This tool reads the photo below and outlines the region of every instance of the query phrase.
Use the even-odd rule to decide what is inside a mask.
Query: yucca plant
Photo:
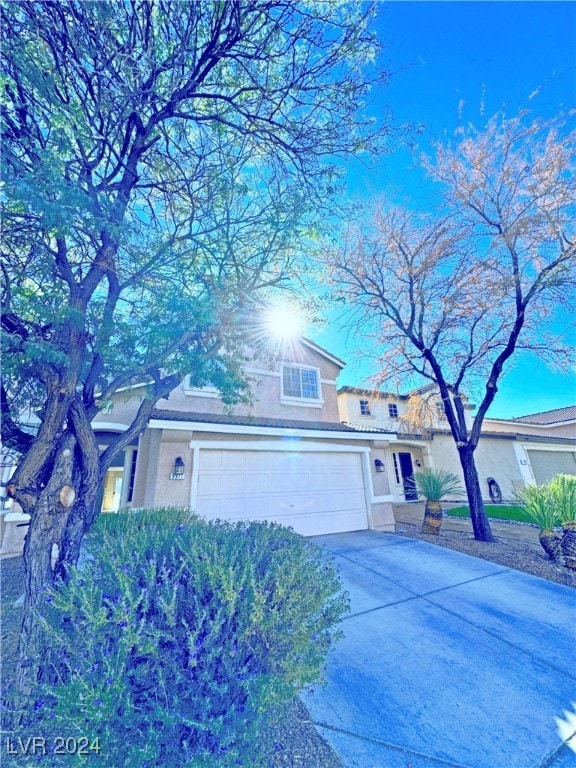
[[[550,489],[550,484],[527,486],[516,493],[517,500],[523,505],[523,512],[526,520],[535,524],[540,528],[539,540],[542,547],[550,559],[556,562],[563,562],[561,547],[562,535],[554,530],[560,523],[558,508]]]
[[[556,513],[563,530],[561,542],[561,550],[565,565],[573,570],[576,570],[576,476],[560,474],[552,478],[548,485],[549,490]]]
[[[560,474],[553,477],[548,484],[549,490],[561,524],[570,523],[576,525],[576,476],[564,474]]]
[[[457,476],[450,472],[438,469],[428,468],[414,472],[413,480],[419,494],[426,499],[424,519],[422,525],[422,533],[435,535],[439,534],[442,523],[442,499],[449,495],[461,495],[464,491]]]

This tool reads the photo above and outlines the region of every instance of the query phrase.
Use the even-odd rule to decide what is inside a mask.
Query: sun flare
[[[285,343],[294,342],[303,334],[305,326],[304,321],[297,308],[288,306],[276,306],[270,308],[266,313],[265,323],[266,329],[272,338],[278,342]]]

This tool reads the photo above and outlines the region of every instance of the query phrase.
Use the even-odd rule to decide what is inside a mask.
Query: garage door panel
[[[341,493],[331,493],[329,499],[330,507],[336,511],[354,510],[363,505],[363,494],[356,492],[343,492]]]
[[[538,485],[546,483],[556,474],[576,474],[576,453],[569,451],[558,451],[528,450],[528,454],[536,482]]]
[[[266,520],[290,526],[303,535],[360,530],[368,527],[360,454],[355,453],[337,452],[305,452],[212,450],[200,449],[200,459],[197,511],[206,517],[233,520]],[[234,454],[242,454],[241,459]]]
[[[310,489],[310,479],[308,474],[300,471],[287,471],[283,472],[276,472],[270,473],[270,486],[272,491],[282,492],[288,490],[304,491]]]
[[[227,472],[224,476],[221,472],[206,473],[200,473],[199,482],[199,493],[203,495],[220,495],[222,491],[223,479],[225,476],[226,488],[228,493],[246,492],[246,475],[244,474]]]
[[[222,467],[223,457],[223,452],[216,450],[212,450],[210,451],[206,451],[202,453],[201,462],[202,467],[206,469],[214,469]]]
[[[234,451],[230,452],[226,452],[225,458],[225,466],[228,471],[236,469],[246,469],[246,464],[247,454],[242,451]]]
[[[252,473],[247,476],[247,490],[251,493],[257,493],[270,490],[270,478],[268,474],[264,473]]]

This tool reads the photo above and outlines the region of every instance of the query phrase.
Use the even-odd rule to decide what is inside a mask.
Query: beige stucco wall
[[[336,389],[336,377],[340,371],[340,367],[314,350],[300,344],[294,351],[289,362],[310,366],[318,369],[321,382],[321,397],[323,404],[297,404],[281,401],[281,364],[277,364],[274,370],[268,370],[266,362],[253,361],[247,370],[251,385],[252,404],[227,406],[217,396],[206,396],[193,389],[186,387],[184,383],[175,388],[168,398],[159,400],[156,406],[159,409],[205,413],[243,415],[300,420],[340,422]],[[116,394],[112,408],[108,413],[100,413],[94,420],[94,424],[129,424],[135,416],[139,404],[143,396],[143,388],[136,388]]]
[[[369,427],[375,427],[397,432],[400,428],[400,420],[390,418],[388,408],[389,403],[396,403],[400,417],[405,414],[407,402],[397,399],[372,398],[368,396],[340,391],[337,395],[339,412],[341,421]],[[369,399],[371,415],[367,416],[360,414],[360,400]]]
[[[407,425],[406,421],[401,420],[406,417],[408,406],[407,399],[399,397],[376,396],[340,391],[337,396],[341,420],[355,424],[377,427],[392,431],[405,432],[420,432],[416,427]],[[368,416],[361,414],[360,400],[369,400],[371,414]],[[447,428],[447,421],[436,416],[430,426],[437,428]],[[390,418],[388,406],[395,403],[398,411],[398,418]],[[471,427],[471,415],[467,409],[466,414],[467,425]],[[439,394],[435,398],[439,400]]]
[[[499,438],[481,437],[475,453],[475,460],[484,500],[490,500],[487,478],[492,477],[498,482],[504,499],[513,499],[517,491],[526,484],[519,463],[514,440]],[[460,477],[463,481],[457,449],[451,436],[435,434],[430,444],[432,460],[434,467],[452,472]]]
[[[372,525],[374,529],[382,531],[395,532],[395,522],[392,503],[387,502],[383,503],[372,504],[371,509]]]

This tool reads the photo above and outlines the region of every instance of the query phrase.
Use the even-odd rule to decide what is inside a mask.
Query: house
[[[430,384],[418,391],[428,404],[426,428],[410,426],[413,420],[411,396],[345,386],[337,390],[337,377],[346,364],[308,339],[291,343],[273,364],[253,356],[247,370],[252,395],[250,405],[225,406],[215,387],[194,388],[187,377],[167,398],[159,401],[144,432],[120,454],[106,474],[97,504],[103,512],[114,512],[124,507],[189,506],[209,519],[267,520],[289,525],[305,536],[365,529],[394,530],[393,503],[418,499],[410,478],[418,467],[435,467],[461,474],[457,451],[436,392]],[[504,498],[513,498],[516,491],[527,484],[544,481],[558,472],[576,473],[576,406],[509,420],[487,419],[476,453],[476,461],[485,498],[489,499],[488,477],[497,480]],[[93,424],[101,450],[130,424],[143,395],[143,387],[136,386],[117,394],[109,410],[98,415]],[[10,506],[0,512],[1,554],[21,552],[27,517]],[[473,407],[465,405],[470,425]]]
[[[484,425],[487,431],[494,430],[501,434],[515,434],[519,464],[523,469],[523,478],[526,483],[543,484],[557,473],[576,474],[576,405],[518,417],[510,420],[498,419],[485,419]]]
[[[555,474],[561,473],[576,474],[576,406],[509,420],[485,419],[481,438],[474,454],[485,501],[491,501],[489,477],[497,482],[504,499],[513,499],[517,491],[529,484],[545,482]],[[385,467],[394,503],[416,500],[417,495],[409,479],[415,469],[422,467],[432,467],[449,471],[462,476],[457,450],[446,420],[438,394],[431,384],[418,391],[425,394],[429,404],[426,427],[410,427],[409,403],[411,395],[386,393],[346,386],[337,390],[341,419],[358,424],[368,424],[397,432],[397,441],[383,449],[382,461]],[[472,405],[465,405],[468,427],[472,424]]]
[[[394,522],[388,480],[373,460],[397,439],[394,432],[377,426],[340,423],[336,380],[345,363],[309,340],[301,339],[273,366],[254,358],[246,371],[251,383],[252,403],[228,408],[213,387],[193,388],[186,379],[166,399],[159,401],[143,434],[118,459],[105,478],[100,503],[103,511],[114,511],[122,507],[189,506],[207,518],[230,520],[267,520],[289,525],[305,536],[370,528],[393,530]],[[110,412],[98,416],[93,424],[102,449],[113,434],[126,428],[139,405],[141,389],[136,387],[116,398]]]

